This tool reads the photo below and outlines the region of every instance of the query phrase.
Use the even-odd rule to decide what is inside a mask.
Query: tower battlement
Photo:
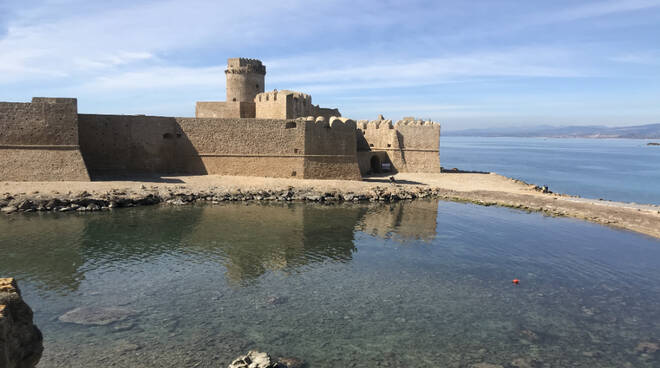
[[[244,58],[229,58],[227,61],[228,67],[225,72],[226,76],[226,86],[227,102],[244,102],[253,103],[256,95],[264,91],[266,69],[260,60]]]
[[[227,70],[225,70],[225,74],[241,74],[254,73],[264,75],[266,74],[266,68],[259,59],[241,58],[229,58],[227,61]]]

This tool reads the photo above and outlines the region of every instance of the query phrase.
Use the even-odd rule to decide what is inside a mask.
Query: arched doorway
[[[373,173],[381,173],[382,169],[382,166],[380,158],[376,155],[373,155],[370,160],[370,164],[371,170]]]

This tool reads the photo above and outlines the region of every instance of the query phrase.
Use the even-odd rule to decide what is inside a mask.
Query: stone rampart
[[[78,132],[77,103],[76,99],[54,98],[34,98],[31,103],[16,103],[0,102],[0,154],[2,158],[0,162],[0,180],[11,181],[53,181],[62,180],[85,181],[89,179],[78,145]]]
[[[97,115],[81,114],[79,118],[80,124],[81,150],[93,178],[107,178],[149,174],[230,175],[312,178],[359,179],[355,150],[355,127],[349,123],[332,122],[334,129],[317,127],[302,120],[256,119],[212,119],[117,115]],[[328,167],[318,167],[319,163],[325,163]]]
[[[255,97],[254,101],[256,105],[256,117],[262,119],[292,119],[312,115],[314,108],[312,104],[311,96],[303,93],[285,90],[280,91],[273,91],[260,93]]]
[[[418,121],[399,121],[394,126],[398,136],[403,158],[405,162],[405,172],[414,172],[437,173],[441,172],[440,166],[439,149],[440,136],[441,128],[439,124],[429,121]]]
[[[357,122],[357,138],[358,160],[361,173],[365,174],[382,171],[383,164],[389,165],[391,172],[427,172],[440,173],[439,151],[440,125],[431,121],[411,120],[402,120],[393,125],[391,120],[378,120],[370,121],[362,120]]]
[[[196,157],[194,148],[182,131],[175,118],[167,117],[124,115],[103,115],[79,114],[79,128],[81,148],[82,153],[92,178],[101,178],[155,174],[205,174],[204,168]]]
[[[209,101],[207,102],[196,102],[196,107],[195,116],[199,118],[255,118],[255,103],[251,102],[221,102]]]
[[[356,125],[354,121],[346,118],[334,117],[327,119],[320,117],[315,118],[311,117],[298,119],[298,121],[304,122],[306,128],[305,145],[307,158],[305,162],[305,178],[323,179],[330,178],[362,180],[357,162],[356,137]]]

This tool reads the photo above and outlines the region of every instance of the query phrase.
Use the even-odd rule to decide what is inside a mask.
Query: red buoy
[[[518,285],[520,281],[519,279],[513,279],[512,282],[513,284]]]

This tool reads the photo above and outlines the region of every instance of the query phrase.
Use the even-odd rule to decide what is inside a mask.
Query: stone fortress
[[[288,90],[265,92],[265,67],[259,60],[240,58],[228,59],[226,102],[197,102],[195,118],[128,115],[78,114],[77,100],[72,98],[33,98],[31,103],[0,103],[0,181],[78,181],[103,180],[160,175],[228,175],[318,179],[360,180],[362,176],[376,173],[419,172],[440,173],[439,150],[440,124],[407,118],[394,124],[380,116],[376,121],[356,121],[342,117],[338,110],[313,105],[310,95]]]

